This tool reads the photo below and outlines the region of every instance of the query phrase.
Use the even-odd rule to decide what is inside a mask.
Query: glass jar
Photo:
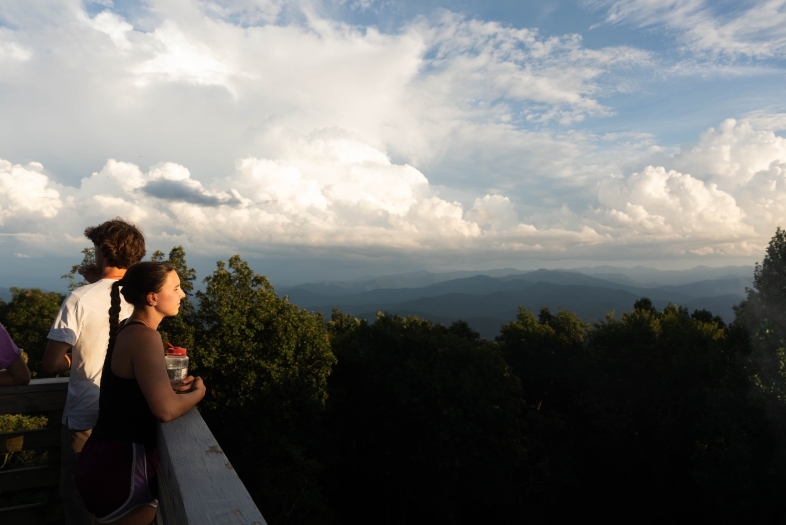
[[[177,386],[181,385],[188,375],[188,363],[189,359],[185,348],[172,346],[171,343],[167,343],[166,354],[165,358],[168,377],[172,386]]]

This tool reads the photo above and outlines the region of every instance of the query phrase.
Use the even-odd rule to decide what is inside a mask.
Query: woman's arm
[[[159,333],[145,330],[135,342],[136,346],[131,358],[134,374],[154,416],[164,422],[170,421],[186,413],[204,397],[206,390],[201,378],[197,377],[191,384],[191,388],[188,392],[177,393],[173,390],[167,374],[162,342]]]
[[[30,372],[21,354],[15,361],[4,370],[0,370],[0,386],[27,385],[30,381]]]

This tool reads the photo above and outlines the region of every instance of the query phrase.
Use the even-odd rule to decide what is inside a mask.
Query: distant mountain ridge
[[[630,268],[607,266],[567,269],[545,270],[522,270],[510,268],[470,271],[460,271],[441,273],[422,271],[348,281],[325,281],[314,283],[305,283],[283,287],[282,290],[302,289],[325,295],[349,295],[379,289],[421,288],[442,282],[481,275],[496,278],[530,274],[540,272],[558,272],[577,273],[620,284],[649,288],[672,285],[676,286],[704,280],[715,279],[752,278],[754,266],[729,266],[716,268],[700,266],[687,270],[671,270],[665,271],[639,266]]]
[[[514,319],[519,305],[537,311],[544,306],[556,312],[559,308],[572,311],[586,320],[593,322],[602,319],[607,312],[615,311],[617,315],[630,310],[637,299],[646,296],[660,309],[670,302],[686,307],[690,310],[706,309],[730,322],[733,318],[732,307],[745,298],[745,288],[752,285],[753,267],[698,268],[681,272],[661,272],[654,270],[649,275],[641,268],[631,269],[636,279],[646,280],[649,287],[622,273],[607,272],[611,267],[601,267],[601,271],[593,275],[573,270],[551,270],[519,271],[504,275],[509,269],[480,272],[454,272],[447,274],[419,272],[350,283],[308,283],[279,289],[279,295],[288,295],[291,302],[299,306],[329,315],[333,307],[354,315],[373,320],[378,310],[401,315],[415,315],[437,322],[449,323],[459,319],[465,320],[488,339],[498,335],[500,326]],[[660,285],[650,277],[679,284]],[[429,283],[422,286],[403,286],[416,283]],[[701,277],[688,283],[689,277]],[[379,288],[386,283],[391,288]]]

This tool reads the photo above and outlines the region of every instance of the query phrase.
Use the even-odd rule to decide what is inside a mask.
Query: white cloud
[[[30,49],[15,41],[15,36],[14,32],[4,27],[0,27],[0,64],[10,62],[24,62],[30,59],[33,53]]]
[[[51,186],[48,177],[42,173],[43,165],[34,162],[25,166],[19,165],[14,165],[7,161],[0,159],[0,226],[9,218],[21,218],[40,217],[46,219],[54,218],[63,204],[58,191]]]
[[[702,0],[598,0],[589,3],[608,7],[606,21],[610,23],[631,23],[640,27],[657,26],[661,25],[679,32],[684,46],[692,51],[713,56],[769,58],[786,56],[786,0],[756,0],[738,9],[729,9],[727,13],[720,12],[723,4]]]
[[[224,249],[255,251],[312,247],[344,253],[404,249],[410,254],[457,250],[479,254],[533,252],[555,256],[571,251],[606,256],[610,246],[636,253],[638,242],[703,255],[748,253],[761,247],[784,215],[786,140],[776,133],[786,117],[764,112],[724,121],[675,154],[676,147],[657,143],[656,134],[630,125],[626,131],[593,132],[591,125],[570,128],[580,122],[615,114],[610,95],[637,89],[632,76],[654,65],[650,53],[625,45],[589,48],[577,34],[551,34],[438,10],[389,33],[322,18],[309,2],[285,5],[281,0],[150,1],[137,18],[111,6],[97,14],[78,1],[52,2],[4,2],[0,14],[15,30],[0,28],[0,74],[5,95],[0,110],[11,126],[0,126],[3,162],[0,172],[0,234],[29,243],[83,242],[75,232],[117,214],[138,222],[156,239],[183,243],[200,252]],[[717,48],[727,55],[776,56],[781,46],[777,26],[764,31],[762,51],[752,49],[758,37],[737,26],[765,27],[752,7],[736,26],[712,14],[703,2],[610,2],[609,21],[649,24],[636,13],[643,8],[655,22],[676,28],[679,13],[700,27],[727,27]],[[700,50],[710,45],[684,27],[685,45]],[[46,160],[48,172],[39,164],[11,165],[24,159]],[[350,6],[367,10],[372,4],[364,0]]]
[[[518,214],[509,198],[501,195],[485,195],[484,197],[476,199],[471,209],[467,210],[467,217],[482,227],[494,230],[506,230],[515,227],[519,222]]]
[[[766,116],[759,114],[750,118],[725,120],[716,128],[711,128],[702,133],[697,143],[676,156],[673,161],[673,166],[677,169],[689,172],[715,182],[720,186],[730,191],[737,186],[747,184],[758,172],[768,170],[772,163],[786,162],[786,139],[777,135],[776,131],[786,128],[785,114],[771,114]]]
[[[708,184],[689,175],[658,167],[648,166],[643,170],[623,178],[608,178],[600,184],[598,199],[608,217],[610,223],[622,231],[626,230],[636,235],[645,234],[657,238],[661,236],[674,236],[694,238],[737,236],[741,233],[752,234],[750,228],[744,223],[745,213],[738,207],[734,198],[721,190],[713,183]]]
[[[696,143],[669,159],[669,168],[648,166],[639,172],[623,177],[609,177],[600,183],[598,194],[599,207],[587,215],[625,238],[643,235],[652,240],[680,239],[688,243],[702,245],[691,252],[700,256],[718,253],[757,254],[786,216],[786,140],[774,133],[784,125],[783,115],[759,113],[740,120],[728,119],[702,133]]]
[[[87,24],[93,29],[106,34],[117,47],[123,50],[128,50],[132,47],[132,43],[128,39],[129,34],[133,31],[133,26],[116,14],[108,10],[104,10],[93,18],[86,20]]]

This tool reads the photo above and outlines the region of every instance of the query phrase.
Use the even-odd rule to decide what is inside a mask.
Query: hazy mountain
[[[615,311],[617,315],[630,310],[637,299],[647,295],[659,309],[671,302],[687,307],[691,312],[696,309],[708,309],[728,322],[733,319],[733,307],[743,299],[744,288],[749,281],[741,278],[706,280],[679,287],[669,286],[654,288],[635,287],[568,271],[539,270],[539,271],[496,278],[482,275],[446,281],[418,288],[380,289],[339,296],[329,296],[301,289],[288,289],[287,293],[293,303],[310,310],[321,311],[328,317],[332,308],[336,307],[345,312],[373,321],[378,311],[401,315],[413,315],[447,324],[461,318],[488,339],[498,335],[500,326],[514,319],[519,306],[527,307],[536,312],[544,306],[556,312],[560,308],[571,311],[591,323],[603,319],[608,312]]]
[[[686,270],[671,270],[663,271],[641,266],[629,268],[610,266],[605,266],[575,268],[570,271],[577,272],[612,281],[624,280],[624,284],[632,284],[631,280],[639,286],[652,287],[671,285],[681,285],[709,279],[727,279],[739,277],[752,279],[755,266],[735,266],[715,267],[699,266]]]
[[[462,271],[442,273],[435,273],[423,271],[372,278],[355,281],[337,281],[314,283],[305,283],[281,288],[285,293],[289,294],[291,290],[303,290],[329,296],[350,295],[380,289],[423,288],[437,283],[479,275],[493,277],[498,277],[526,273],[528,271],[507,268],[484,271]]]
[[[722,282],[714,285],[710,280],[693,287],[687,286],[677,289],[673,287],[667,289],[638,287],[617,283],[578,273],[561,270],[539,270],[532,272],[496,278],[482,275],[450,280],[418,288],[376,289],[364,292],[338,295],[328,295],[298,287],[281,289],[280,294],[288,295],[291,302],[300,306],[312,309],[337,306],[357,306],[364,305],[377,307],[395,305],[424,298],[452,294],[484,295],[497,292],[519,292],[527,290],[537,283],[549,283],[563,286],[574,285],[625,291],[637,297],[646,296],[655,301],[676,302],[686,303],[698,297],[720,295],[737,292],[741,295],[744,291],[744,284],[737,281]],[[565,297],[569,304],[576,302]]]
[[[663,271],[641,266],[627,268],[604,265],[595,267],[585,267],[568,270],[521,270],[508,268],[480,271],[462,271],[439,273],[424,271],[406,273],[347,281],[328,281],[316,283],[306,283],[283,287],[279,287],[285,294],[295,289],[308,291],[329,296],[350,295],[380,289],[422,288],[435,284],[479,275],[498,278],[520,275],[538,274],[545,275],[545,272],[577,273],[614,283],[628,286],[652,288],[664,286],[677,286],[707,280],[743,278],[752,279],[754,266],[729,266],[718,268],[702,266],[687,270],[677,270]]]
[[[720,279],[705,280],[687,284],[679,285],[671,285],[661,286],[654,289],[664,292],[669,292],[673,291],[697,297],[712,297],[730,294],[746,296],[746,288],[752,287],[753,283],[752,275],[748,277],[735,277]]]
[[[0,300],[2,300],[6,302],[10,302],[12,299],[10,288],[0,288]]]

